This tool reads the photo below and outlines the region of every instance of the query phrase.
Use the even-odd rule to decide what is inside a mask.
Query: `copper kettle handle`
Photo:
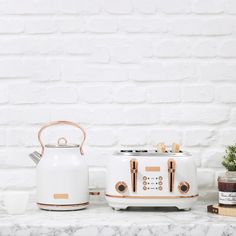
[[[49,127],[51,126],[60,125],[70,125],[80,129],[81,130],[83,134],[83,138],[82,142],[80,146],[80,151],[81,155],[84,155],[83,148],[84,143],[86,138],[86,133],[84,129],[82,127],[75,123],[70,121],[55,121],[51,122],[45,125],[39,130],[38,135],[38,140],[41,146],[41,156],[43,155],[44,151],[44,145],[41,139],[41,135],[43,131],[44,130]]]

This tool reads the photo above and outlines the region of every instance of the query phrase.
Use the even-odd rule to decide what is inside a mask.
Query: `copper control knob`
[[[178,185],[178,189],[180,193],[184,194],[188,192],[190,188],[190,186],[188,182],[182,182]]]
[[[126,183],[122,181],[121,181],[117,182],[117,184],[115,186],[116,191],[120,193],[122,193],[126,192],[128,188]]]

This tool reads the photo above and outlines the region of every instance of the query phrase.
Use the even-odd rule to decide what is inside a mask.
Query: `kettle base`
[[[86,202],[86,203],[77,204],[65,205],[59,205],[49,204],[37,203],[38,207],[43,210],[54,211],[71,211],[80,210],[85,208],[88,207],[89,203],[90,202]]]

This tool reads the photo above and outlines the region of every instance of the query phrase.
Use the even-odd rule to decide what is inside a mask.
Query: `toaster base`
[[[64,205],[59,205],[49,204],[37,203],[38,207],[43,210],[56,211],[69,211],[80,210],[85,208],[88,207],[89,203],[87,202],[85,203],[78,204]]]
[[[115,210],[119,210],[126,209],[129,207],[176,207],[180,210],[190,210],[193,204],[197,201],[198,195],[194,196],[191,196],[183,198],[156,198],[129,198],[117,196],[110,196],[106,195],[106,199],[110,207],[111,207]]]

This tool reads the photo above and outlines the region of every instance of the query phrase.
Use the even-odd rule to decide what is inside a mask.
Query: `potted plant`
[[[227,207],[236,207],[236,144],[234,145],[227,146],[225,153],[224,160],[222,161],[222,165],[227,169],[226,173],[223,175],[218,177],[219,198],[219,205],[221,205]]]
[[[228,171],[229,172],[233,172],[233,174],[235,174],[236,168],[236,143],[235,145],[231,145],[226,148],[226,153],[224,157],[224,161],[223,159],[222,164]]]

